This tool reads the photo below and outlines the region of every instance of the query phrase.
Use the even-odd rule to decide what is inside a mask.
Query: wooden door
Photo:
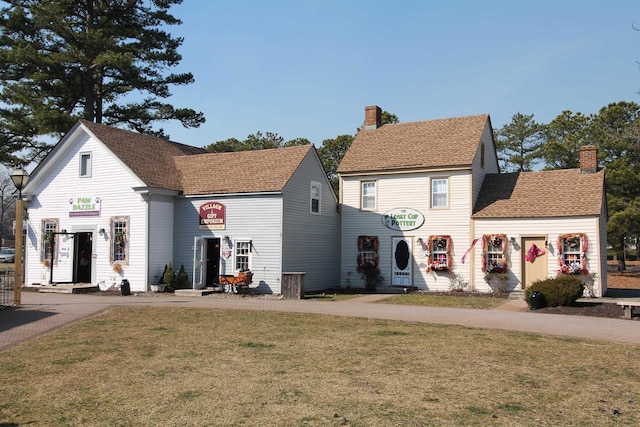
[[[523,237],[521,250],[522,256],[521,260],[522,266],[522,278],[523,290],[536,281],[546,279],[548,276],[548,251],[546,245],[546,237]],[[536,256],[530,256],[536,247],[538,249]]]

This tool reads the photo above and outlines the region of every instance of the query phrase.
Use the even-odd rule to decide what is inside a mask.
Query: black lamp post
[[[22,270],[23,270],[22,264],[23,244],[23,216],[24,210],[22,196],[22,190],[26,184],[29,178],[29,174],[21,167],[14,170],[11,174],[11,178],[18,191],[19,195],[16,201],[16,224],[15,247],[15,258],[14,301],[14,305],[21,305]]]

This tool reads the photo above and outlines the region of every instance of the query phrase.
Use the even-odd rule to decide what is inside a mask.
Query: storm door
[[[407,239],[403,237],[394,237],[393,240],[392,262],[393,266],[392,271],[392,285],[397,286],[412,286],[412,264],[411,239]]]

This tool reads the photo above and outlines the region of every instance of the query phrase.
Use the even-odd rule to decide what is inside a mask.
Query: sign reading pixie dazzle
[[[381,220],[384,226],[392,230],[407,231],[416,229],[423,225],[424,221],[424,217],[422,213],[410,208],[398,208],[387,211],[383,214]]]
[[[200,206],[199,211],[199,229],[225,229],[225,207],[223,204],[216,202],[208,202]]]
[[[69,198],[69,216],[72,217],[95,216],[100,216],[101,210],[101,199],[98,197],[79,197],[75,198]]]

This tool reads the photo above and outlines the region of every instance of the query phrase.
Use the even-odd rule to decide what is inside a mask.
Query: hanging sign
[[[199,228],[202,230],[218,230],[225,229],[225,212],[226,210],[225,205],[217,202],[208,202],[200,206],[199,211]]]
[[[74,198],[69,198],[69,217],[79,217],[96,216],[100,216],[101,210],[101,199],[98,197],[78,197]]]
[[[388,211],[383,214],[381,218],[382,224],[388,228],[394,230],[403,231],[407,231],[416,229],[423,225],[425,219],[424,218],[423,214],[416,210],[409,208],[397,208]]]

